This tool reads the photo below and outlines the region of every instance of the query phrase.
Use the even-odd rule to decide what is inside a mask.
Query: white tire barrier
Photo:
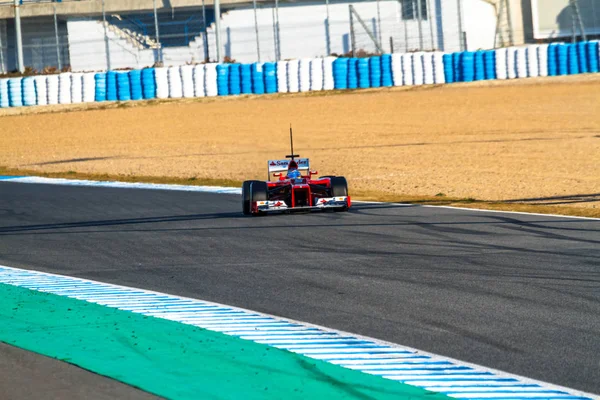
[[[217,78],[217,74],[216,63],[205,64],[205,88],[206,96],[213,97],[218,95]]]
[[[511,47],[507,49],[506,65],[507,71],[507,75],[508,79],[513,79],[517,78],[517,70],[516,63],[517,58],[516,49]]]
[[[299,78],[300,74],[300,60],[291,60],[288,62],[287,75],[288,92],[292,93],[296,93],[300,91],[300,84],[299,86],[300,80]]]
[[[539,76],[545,77],[548,76],[548,44],[542,44],[544,45],[539,45],[537,48],[538,58]]]
[[[63,73],[59,74],[59,85],[58,92],[59,98],[58,100],[59,104],[71,104],[71,75],[73,74],[66,72],[68,73]]]
[[[424,78],[423,80],[424,84],[435,84],[434,74],[433,53],[423,53],[421,59],[422,57],[422,62],[424,74]]]
[[[527,52],[527,75],[530,77],[538,77],[540,73],[539,69],[539,65],[538,46],[532,45],[534,46],[528,46],[526,50]]]
[[[305,92],[310,90],[311,86],[311,59],[301,59],[299,65],[299,88],[300,92]]]
[[[59,75],[49,75],[47,79],[47,83],[48,105],[54,105],[59,104]]]
[[[193,98],[195,90],[193,76],[193,72],[194,66],[190,65],[185,65],[180,67],[181,78],[182,86],[182,93],[184,98]]]
[[[288,80],[287,75],[288,61],[278,61],[276,69],[277,78],[278,92],[280,93],[284,93],[288,92]]]
[[[205,84],[205,70],[204,65],[196,65],[193,69],[194,93],[195,97],[206,97]]]
[[[47,76],[35,76],[36,97],[36,101],[37,105],[48,105],[47,82]]]
[[[310,90],[314,91],[318,91],[323,90],[323,59],[319,58],[315,58],[310,61]]]
[[[179,67],[169,67],[168,70],[169,94],[169,98],[183,98],[183,88],[180,69]]]
[[[323,90],[333,90],[335,85],[334,81],[333,70],[333,63],[336,58],[334,57],[325,57],[323,60]]]
[[[169,97],[169,88],[168,69],[164,67],[155,68],[156,93],[156,97],[160,99],[165,99]]]
[[[507,65],[508,53],[508,49],[504,48],[496,49],[496,77],[500,80],[504,80],[508,78],[508,70]]]
[[[440,52],[434,52],[433,55],[433,61],[434,67],[433,65],[434,75],[434,82],[437,84],[443,84],[446,82],[445,77],[443,58],[444,53]]]
[[[83,99],[82,97],[83,102],[88,103],[95,101],[95,72],[83,73],[82,83],[83,89]]]
[[[403,78],[402,59],[402,55],[398,53],[394,53],[391,60],[392,66],[392,77],[394,86],[403,86]]]
[[[71,97],[72,103],[77,104],[83,102],[83,73],[73,73],[71,77]]]
[[[423,85],[424,83],[423,56],[422,58],[423,52],[418,52],[414,53],[412,59],[413,81],[415,85]]]
[[[525,47],[520,47],[515,50],[515,72],[517,78],[527,78],[528,76],[527,50]]]
[[[413,72],[413,60],[412,62],[413,55],[411,54],[402,54],[402,68],[404,80],[404,85],[414,85]]]

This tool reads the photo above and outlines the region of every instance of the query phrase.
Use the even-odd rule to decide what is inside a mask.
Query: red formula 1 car
[[[331,209],[339,211],[347,211],[351,205],[351,200],[348,191],[347,181],[344,177],[330,176],[325,176],[318,179],[312,177],[319,172],[310,170],[309,158],[301,158],[294,154],[293,147],[292,130],[290,126],[290,133],[291,155],[286,156],[287,160],[268,160],[268,181],[245,181],[242,187],[243,209],[244,215],[256,215],[278,211],[287,212],[305,210],[316,210]]]
[[[318,171],[311,171],[309,167],[309,161],[306,157],[296,159],[297,155],[291,155],[289,160],[268,160],[269,181],[245,181],[242,187],[243,211],[244,215],[257,215],[265,213],[279,211],[287,212],[305,210],[314,210],[333,209],[337,211],[347,211],[351,205],[351,200],[348,191],[347,181],[344,177],[332,176],[327,176],[319,178],[312,178]],[[271,176],[279,179],[271,181]]]

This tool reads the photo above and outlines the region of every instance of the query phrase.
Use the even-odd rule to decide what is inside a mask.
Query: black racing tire
[[[243,210],[243,214],[246,215],[250,215],[251,213],[251,204],[252,198],[251,189],[250,191],[251,184],[258,182],[259,183],[263,183],[265,182],[257,181],[244,181],[242,187],[242,194]]]
[[[343,197],[348,196],[348,187],[346,179],[343,177],[331,177],[331,192],[333,197]],[[340,212],[348,211],[348,206],[343,207],[337,208],[334,210]]]
[[[331,180],[331,193],[333,197],[341,197],[348,196],[348,187],[346,179],[343,177],[332,177]]]

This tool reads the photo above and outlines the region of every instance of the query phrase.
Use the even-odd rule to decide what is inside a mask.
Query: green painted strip
[[[418,388],[274,348],[176,322],[146,316],[51,294],[43,293],[0,283],[0,341],[44,355],[59,359],[161,396],[174,399],[305,399],[309,398],[388,399],[448,399],[447,397]]]

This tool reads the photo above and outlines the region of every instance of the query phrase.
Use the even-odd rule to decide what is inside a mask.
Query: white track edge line
[[[526,377],[496,369],[456,359],[383,340],[344,331],[330,328],[319,325],[256,311],[240,307],[227,305],[219,303],[156,291],[103,282],[71,276],[5,266],[0,264],[0,268],[10,269],[16,271],[23,271],[35,274],[46,275],[77,280],[90,282],[102,285],[109,285],[117,288],[138,290],[150,294],[172,296],[181,299],[199,301],[216,306],[227,307],[252,313],[264,315],[275,319],[297,324],[303,326],[316,328],[326,332],[330,332],[344,335],[348,335],[375,343],[401,349],[428,356],[434,359],[441,359],[449,361],[458,365],[462,365],[476,369],[490,372],[504,378],[512,378],[527,383],[539,385],[547,389],[563,391],[573,396],[595,398],[600,399],[598,395],[554,384],[547,382]]]
[[[241,194],[241,189],[233,187],[209,186],[180,185],[172,184],[137,183],[114,181],[101,181],[83,180],[60,178],[50,178],[31,176],[19,176],[14,178],[0,179],[0,182],[65,185],[74,186],[110,187],[114,188],[135,189],[148,189],[161,190],[184,191],[224,194]],[[363,201],[353,200],[352,203],[375,204],[391,204],[410,207],[447,208],[448,209],[481,212],[513,214],[539,216],[600,221],[600,218],[576,216],[570,216],[554,214],[533,213],[514,211],[509,211],[482,209],[453,206],[446,206],[426,205],[391,202]]]

